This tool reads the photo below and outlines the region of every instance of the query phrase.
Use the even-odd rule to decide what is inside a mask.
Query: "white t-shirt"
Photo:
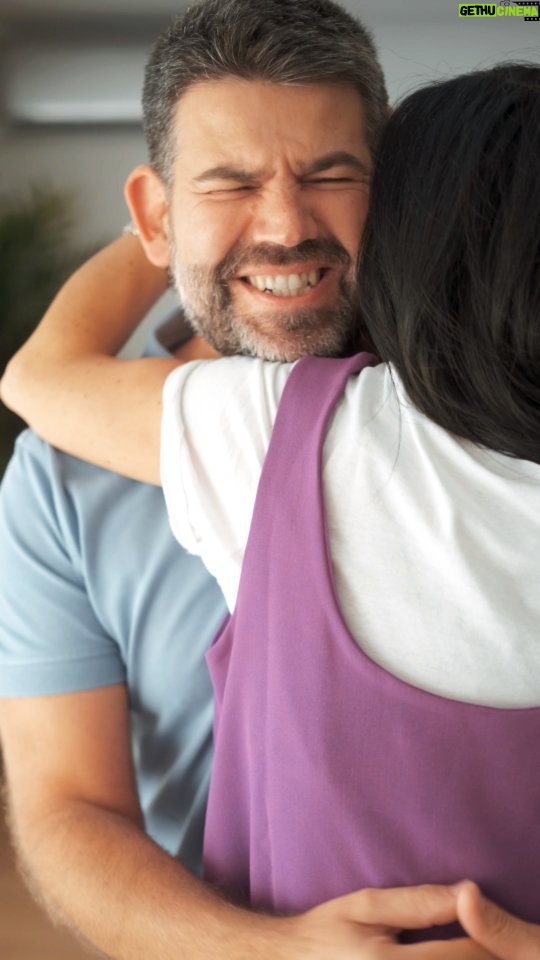
[[[540,466],[491,452],[449,435],[410,405],[396,373],[382,364],[351,378],[330,422],[323,450],[323,486],[335,580],[343,618],[362,649],[381,666],[405,681],[442,696],[499,707],[539,706],[540,698]],[[173,533],[188,550],[199,555],[221,585],[230,609],[234,608],[256,492],[279,401],[292,366],[239,357],[186,364],[171,374],[165,386],[162,437],[162,480]]]

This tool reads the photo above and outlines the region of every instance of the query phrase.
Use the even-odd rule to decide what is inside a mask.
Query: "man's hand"
[[[487,960],[493,956],[468,938],[449,941],[433,941],[412,945],[399,945],[396,941],[397,936],[403,929],[418,929],[451,922],[457,919],[455,893],[447,886],[425,886],[382,890],[368,889],[333,900],[289,921],[291,925],[290,945],[295,944],[297,949],[284,956],[308,958],[312,960],[363,960],[455,960]]]
[[[499,960],[540,960],[540,926],[524,922],[505,911],[483,896],[476,884],[465,880],[457,889],[457,908],[458,918],[463,927],[472,938],[487,949]]]

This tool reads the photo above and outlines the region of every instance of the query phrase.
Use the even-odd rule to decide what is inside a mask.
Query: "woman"
[[[162,476],[174,530],[218,576],[234,615],[209,656],[217,699],[216,762],[208,816],[206,858],[210,877],[261,906],[293,911],[358,887],[452,882],[469,874],[495,899],[530,924],[540,924],[536,879],[540,860],[540,780],[536,752],[540,733],[538,543],[540,519],[540,287],[540,68],[524,64],[476,73],[416,92],[398,108],[388,126],[378,158],[360,273],[365,320],[377,355],[343,361],[303,360],[293,367],[238,358],[174,372],[165,389]],[[89,442],[74,423],[93,406],[86,379],[96,342],[76,333],[42,370],[39,342],[13,367],[5,389],[7,400],[51,442],[94,459],[105,426],[119,449],[107,445],[107,465],[139,474],[138,433],[125,440],[126,423],[116,431],[97,410]],[[51,397],[62,377],[74,420],[58,425]],[[207,412],[217,394],[221,410]],[[101,350],[116,348],[105,336]],[[238,446],[231,458],[231,433]]]

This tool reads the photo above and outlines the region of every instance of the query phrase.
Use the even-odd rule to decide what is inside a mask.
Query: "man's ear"
[[[141,164],[130,173],[125,184],[124,195],[134,223],[138,230],[140,240],[144,248],[148,260],[156,266],[166,268],[170,263],[169,240],[169,206],[165,184],[155,170],[149,164]]]

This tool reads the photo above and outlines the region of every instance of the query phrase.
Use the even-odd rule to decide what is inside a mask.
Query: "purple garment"
[[[489,896],[525,920],[540,923],[540,709],[497,709],[458,702],[422,691],[396,678],[369,659],[351,636],[341,616],[331,572],[321,485],[321,452],[327,421],[350,375],[377,361],[365,354],[345,361],[308,358],[296,365],[285,388],[259,486],[235,612],[208,655],[216,697],[215,756],[205,834],[205,875],[237,898],[259,907],[298,912],[330,898],[367,886],[384,887],[475,879]],[[434,934],[440,937],[457,935],[459,927],[453,926]],[[410,940],[425,939],[425,931],[406,936]],[[362,591],[362,570],[358,569],[358,590]],[[392,583],[388,581],[388,602],[392,603]],[[396,516],[396,540],[401,534]]]

